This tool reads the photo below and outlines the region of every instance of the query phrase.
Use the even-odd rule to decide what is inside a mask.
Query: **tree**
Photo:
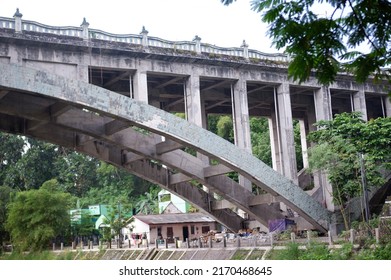
[[[103,229],[103,240],[107,241],[111,241],[114,236],[118,236],[119,245],[121,248],[123,238],[122,233],[122,229],[130,224],[133,220],[132,213],[132,209],[131,205],[125,202],[118,201],[117,204],[111,204],[109,208],[107,220],[104,222],[110,226]]]
[[[333,187],[333,198],[335,203],[341,206],[341,211],[344,219],[345,227],[349,229],[349,220],[348,213],[345,213],[348,201],[355,197],[363,195],[362,177],[360,159],[361,155],[365,155],[365,178],[369,187],[381,186],[385,182],[382,175],[383,170],[391,170],[391,141],[390,137],[391,133],[391,118],[381,118],[375,119],[365,122],[361,119],[361,114],[357,112],[351,113],[344,113],[336,115],[334,119],[330,121],[321,121],[315,124],[320,129],[310,133],[308,139],[317,145],[309,149],[309,162],[311,171],[320,170],[326,170],[329,181]]]
[[[18,250],[22,251],[27,250],[38,251],[47,248],[51,240],[67,231],[69,227],[70,221],[69,212],[72,199],[71,195],[60,191],[54,184],[43,185],[39,190],[34,189],[17,193],[15,199],[9,203],[9,210],[5,226],[11,235],[13,246]]]
[[[4,181],[7,176],[8,172],[18,161],[22,156],[25,145],[25,141],[19,136],[3,133],[0,132],[0,185],[4,185]]]
[[[292,59],[288,68],[288,75],[296,81],[302,82],[306,80],[314,73],[319,82],[324,85],[329,85],[334,81],[338,72],[342,71],[352,73],[358,82],[365,82],[371,74],[377,78],[390,80],[390,69],[385,69],[391,63],[391,2],[384,0],[299,0],[294,1],[280,0],[252,0],[251,5],[253,10],[262,14],[262,20],[269,25],[268,35],[272,38],[273,45],[278,49],[285,48],[285,51]],[[228,5],[237,0],[220,0],[223,4]],[[331,12],[325,13],[328,8]]]
[[[22,155],[8,170],[4,180],[4,184],[20,190],[25,190],[37,188],[47,181],[55,177],[56,175],[56,171],[53,167],[58,155],[58,146],[29,138],[26,138],[22,148],[26,148]]]
[[[146,192],[142,195],[140,195],[136,204],[136,211],[137,213],[146,214],[157,214],[158,212],[158,192],[161,191],[159,187],[155,186],[150,189],[149,192]]]
[[[58,175],[57,177],[59,182],[64,188],[64,190],[78,197],[82,197],[93,187],[98,186],[97,173],[97,169],[99,165],[99,160],[90,157],[74,151],[66,149],[63,149],[61,158],[59,157],[55,164],[55,169],[58,170]]]
[[[0,252],[2,247],[3,246],[1,246],[5,240],[9,238],[8,232],[6,231],[4,226],[6,221],[8,204],[10,200],[12,195],[14,194],[15,190],[7,186],[0,186]]]

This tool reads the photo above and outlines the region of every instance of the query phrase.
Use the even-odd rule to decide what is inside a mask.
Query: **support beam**
[[[4,90],[0,90],[0,100],[6,96],[9,92],[10,91]]]
[[[124,79],[125,78],[129,78],[129,76],[131,73],[131,71],[127,71],[113,78],[107,82],[102,86],[107,87],[109,87],[120,80]]]
[[[156,145],[156,153],[159,155],[169,152],[179,149],[183,148],[183,145],[177,142],[173,141],[169,139],[166,139],[166,140],[157,144]]]
[[[224,165],[220,164],[217,165],[212,165],[204,168],[204,177],[207,178],[220,175],[226,174],[234,170]]]
[[[105,134],[107,135],[111,135],[124,129],[128,128],[130,125],[129,123],[122,120],[115,119],[105,124]]]

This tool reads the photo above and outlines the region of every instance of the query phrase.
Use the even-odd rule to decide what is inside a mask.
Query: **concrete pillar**
[[[311,237],[312,231],[308,230],[307,233],[307,242],[310,243],[311,241],[311,239],[312,235]]]
[[[354,244],[355,238],[355,234],[354,229],[350,229],[350,241],[353,245]]]
[[[328,231],[328,242],[330,246],[333,245],[332,234],[332,232],[330,231]]]
[[[52,246],[52,250],[55,251],[55,243],[53,243]]]
[[[201,99],[200,84],[200,79],[198,75],[191,75],[187,80],[185,86],[185,105],[186,117],[188,121],[202,127],[204,122],[203,121],[203,111]]]
[[[247,94],[247,85],[244,79],[240,78],[233,86],[231,89],[232,100],[232,104],[233,120],[234,127],[235,145],[247,152],[251,154],[252,153],[251,136],[250,131],[249,114]],[[250,191],[252,190],[252,182],[240,175],[239,178],[239,183],[243,186]]]
[[[278,125],[276,113],[272,110],[271,116],[268,120],[269,128],[269,134],[271,147],[272,167],[273,169],[281,174],[283,173],[281,159],[280,154],[281,156],[280,147],[280,139],[278,131]]]
[[[22,20],[21,20],[23,15],[19,12],[19,8],[17,8],[15,13],[13,17],[14,17],[15,21],[15,32],[19,33],[22,32]]]
[[[364,90],[361,90],[357,92],[352,94],[351,96],[352,102],[352,111],[361,112],[362,114],[362,119],[365,121],[369,120],[368,119],[367,114],[366,103],[365,94]]]
[[[198,238],[198,247],[201,248],[202,248],[202,239],[200,238]]]
[[[316,115],[316,119],[317,121],[322,120],[331,120],[333,116],[332,115],[331,97],[329,88],[327,87],[322,87],[314,91],[314,100]]]
[[[297,168],[295,151],[294,142],[294,136],[293,121],[291,104],[289,87],[289,83],[283,83],[277,87],[275,99],[277,110],[278,121],[280,140],[282,168],[283,172],[282,175],[293,181],[293,182],[298,185]]]
[[[331,120],[333,116],[332,115],[331,97],[329,87],[322,87],[319,89],[314,91],[314,96],[315,112],[316,122],[323,120]],[[327,178],[327,174],[324,172],[317,172],[314,176],[314,181],[315,187],[320,186],[322,190],[323,201],[322,202],[328,210],[333,211],[335,210],[335,208],[332,196],[332,187],[330,183]]]
[[[300,130],[300,134],[301,142],[302,152],[303,168],[308,168],[309,166],[308,160],[308,156],[307,149],[308,151],[307,142],[307,131],[305,125],[305,121],[303,120],[299,120]]]
[[[147,76],[147,72],[144,68],[140,68],[134,73],[133,77],[133,81],[134,91],[133,93],[135,101],[136,100],[144,102],[148,104],[148,93]]]
[[[60,250],[63,251],[64,245],[62,241],[60,245]]]
[[[195,49],[197,54],[201,54],[201,39],[197,34],[193,40],[195,43]]]
[[[89,40],[89,29],[88,31],[89,24],[86,20],[86,18],[83,18],[83,21],[81,25],[82,29],[82,36],[83,40]]]
[[[190,122],[195,124],[198,126],[206,129],[207,125],[207,121],[206,117],[204,100],[202,99],[200,89],[200,79],[198,75],[191,75],[187,80],[185,84],[185,105],[186,119]],[[197,153],[197,157],[207,164],[209,164],[209,157],[199,153]],[[203,189],[207,190],[206,188]]]
[[[376,243],[378,244],[380,241],[380,235],[379,228],[375,228],[375,233]]]
[[[384,104],[385,110],[385,117],[391,117],[391,102],[389,97],[387,96],[386,96],[382,97],[382,99]]]
[[[290,236],[291,238],[291,242],[295,242],[296,237],[294,232],[291,232]]]

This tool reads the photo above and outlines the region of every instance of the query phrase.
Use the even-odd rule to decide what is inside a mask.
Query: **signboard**
[[[101,215],[100,206],[98,205],[92,205],[88,207],[90,208],[89,209],[90,215]]]

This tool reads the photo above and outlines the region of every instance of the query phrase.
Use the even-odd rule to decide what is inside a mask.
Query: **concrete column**
[[[198,75],[191,75],[188,79],[185,86],[185,106],[186,106],[185,110],[187,113],[186,117],[188,121],[197,125],[203,127],[204,122],[203,109],[201,98],[200,85],[200,80]]]
[[[325,120],[331,120],[333,116],[332,115],[331,97],[330,92],[328,87],[322,87],[319,89],[314,91],[314,100],[316,116],[316,121]]]
[[[185,85],[185,105],[186,117],[188,121],[197,125],[198,126],[206,129],[207,123],[205,110],[204,101],[201,97],[200,86],[200,80],[198,75],[191,75],[188,79]],[[201,158],[206,161],[210,160],[207,158]]]
[[[366,103],[365,94],[364,90],[361,90],[357,92],[352,94],[351,99],[352,97],[352,111],[361,112],[362,114],[362,118],[365,122],[366,121],[368,120],[366,107]]]
[[[204,100],[201,98],[200,83],[200,79],[198,75],[190,75],[185,84],[185,94],[184,92],[185,106],[186,118],[188,121],[206,129],[207,125]],[[209,164],[209,157],[198,152],[197,153],[197,157],[203,161],[204,163]],[[209,189],[203,185],[203,190],[209,194]]]
[[[305,125],[305,121],[303,120],[299,120],[300,130],[300,134],[301,142],[302,152],[303,168],[308,168],[309,166],[308,160],[307,145],[307,131]]]
[[[13,17],[14,17],[15,21],[15,32],[19,33],[22,32],[22,20],[21,20],[23,15],[19,12],[19,8],[17,8],[15,13]]]
[[[289,87],[289,83],[283,83],[277,87],[276,92],[275,101],[277,105],[277,111],[279,130],[280,139],[281,155],[283,175],[291,180],[298,185],[297,168],[295,151],[294,142],[294,136],[293,121]]]
[[[252,153],[251,136],[250,132],[249,115],[248,103],[247,94],[247,88],[246,81],[241,78],[235,83],[231,89],[232,99],[232,103],[233,121],[234,127],[235,145],[247,152],[251,154]],[[239,183],[243,186],[248,190],[252,191],[252,182],[240,175],[239,178]]]
[[[387,117],[391,117],[391,102],[389,97],[388,96],[384,96],[382,100],[383,100],[384,105],[385,109],[385,116]]]
[[[315,112],[316,122],[323,120],[331,120],[333,116],[332,115],[331,97],[330,92],[328,87],[322,87],[319,89],[314,91],[314,96]],[[323,203],[328,210],[332,211],[336,210],[333,202],[332,193],[332,187],[327,178],[327,174],[324,172],[317,172],[314,176],[314,183],[316,188],[318,186],[322,188],[322,199],[321,203]],[[315,129],[315,127],[312,128]]]
[[[282,168],[280,147],[280,143],[278,129],[278,125],[276,113],[272,110],[271,116],[268,120],[269,128],[269,132],[271,148],[272,166],[273,169],[281,174],[283,173]]]
[[[147,72],[145,69],[139,68],[135,73],[133,77],[133,83],[134,89],[133,96],[134,94],[134,99],[140,101],[144,102],[148,104],[148,93],[147,76]]]

